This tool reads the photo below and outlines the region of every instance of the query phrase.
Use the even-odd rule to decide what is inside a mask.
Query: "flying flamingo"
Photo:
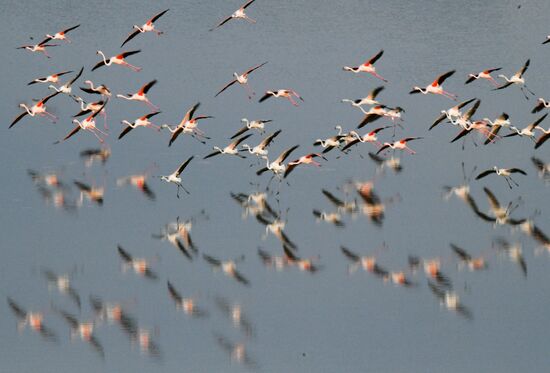
[[[183,118],[178,125],[172,128],[167,124],[163,124],[160,128],[165,128],[169,130],[172,134],[168,147],[172,145],[172,144],[177,138],[181,133],[190,133],[192,137],[196,138],[196,139],[204,144],[205,142],[198,137],[209,139],[205,136],[204,132],[197,128],[198,121],[203,119],[214,118],[211,116],[200,116],[193,118],[193,115],[200,105],[200,101],[187,111]]]
[[[90,88],[80,87],[81,90],[87,93],[92,94],[98,94],[104,96],[110,97],[111,96],[111,92],[108,87],[102,84],[94,87],[94,83],[89,80],[87,80],[83,82],[91,87]]]
[[[64,71],[62,72],[50,75],[43,77],[37,78],[28,83],[27,85],[32,85],[38,83],[56,83],[59,81],[59,77],[66,74],[71,73],[74,71]]]
[[[364,72],[372,74],[372,75],[381,80],[387,83],[387,80],[383,78],[383,77],[376,73],[376,70],[374,64],[383,54],[385,52],[382,50],[361,65],[357,67],[352,67],[344,66],[343,69],[345,71],[350,71],[356,73]]]
[[[69,32],[79,27],[80,25],[81,24],[74,26],[59,32],[55,33],[53,36],[48,34],[45,36],[53,40],[64,40],[68,42],[69,43],[71,43],[71,40],[65,35]]]
[[[511,124],[509,120],[509,115],[506,113],[502,113],[494,122],[487,118],[482,119],[487,122],[487,123],[491,125],[491,131],[487,139],[484,143],[486,145],[489,143],[494,141],[495,137],[498,137],[498,133],[502,127],[510,127]]]
[[[292,98],[295,97],[301,100],[301,102],[305,100],[297,93],[293,90],[285,89],[279,89],[281,90],[273,91],[266,91],[265,95],[261,98],[260,98],[259,102],[262,102],[266,100],[271,97],[280,98],[278,97],[287,98],[294,106],[298,106],[297,102]]]
[[[240,143],[250,137],[253,134],[248,134],[246,135],[236,139],[224,148],[223,149],[219,147],[215,146],[213,148],[215,151],[205,156],[203,159],[207,159],[215,156],[220,154],[224,154],[235,155],[242,158],[246,158],[245,157],[240,155],[239,152],[238,148],[237,148]]]
[[[156,79],[149,82],[142,86],[136,93],[132,94],[123,95],[121,94],[117,94],[116,97],[132,101],[140,101],[146,103],[150,108],[158,111],[159,107],[151,103],[146,95],[150,89],[157,83]]]
[[[408,137],[392,143],[385,142],[383,146],[378,150],[376,154],[380,153],[386,149],[390,148],[394,150],[398,149],[399,150],[405,150],[409,152],[411,154],[415,154],[415,151],[414,151],[407,146],[407,142],[415,140],[420,139],[424,137]]]
[[[26,45],[16,48],[19,49],[24,49],[28,50],[32,52],[40,52],[44,54],[47,58],[51,58],[51,56],[47,53],[46,48],[48,47],[52,47],[59,46],[56,44],[47,44],[48,41],[53,40],[49,37],[48,37],[36,45]]]
[[[72,91],[72,85],[81,75],[83,71],[84,67],[83,66],[79,72],[78,72],[76,76],[66,83],[58,88],[53,85],[49,85],[48,89],[52,89],[59,93],[62,93],[67,95],[77,102],[78,102],[77,97],[71,93]]]
[[[325,157],[320,154],[316,153],[310,153],[308,154],[303,156],[293,161],[289,162],[288,162],[286,170],[283,177],[286,178],[294,169],[296,167],[302,164],[311,164],[317,167],[321,167],[320,163],[316,162],[313,158],[319,157],[325,159],[323,160],[327,160]]]
[[[441,75],[436,78],[431,84],[424,88],[421,88],[417,86],[413,87],[409,94],[414,94],[419,93],[426,94],[430,93],[435,94],[439,94],[456,101],[457,96],[446,91],[441,87],[445,80],[454,74],[456,70],[452,70]]]
[[[288,167],[283,163],[286,159],[294,150],[298,148],[299,145],[296,145],[284,151],[272,162],[270,162],[267,156],[261,157],[266,160],[266,167],[261,169],[256,172],[257,175],[261,175],[263,173],[268,170],[273,172],[274,176],[279,176],[285,172]]]
[[[508,82],[492,90],[500,90],[508,87],[514,84],[519,85],[521,90],[525,97],[528,101],[529,98],[525,92],[524,89],[528,91],[531,95],[535,95],[526,85],[523,76],[530,64],[530,60],[528,59],[522,68],[512,76],[508,80],[508,78],[502,74],[497,76],[503,79]]]
[[[129,41],[139,34],[141,33],[150,32],[154,32],[159,36],[163,34],[163,32],[161,31],[156,30],[155,27],[154,22],[168,11],[170,9],[167,9],[154,16],[150,19],[144,24],[140,27],[137,25],[133,25],[133,29],[135,29],[135,31],[131,32],[124,42],[122,43],[121,48]]]
[[[380,104],[376,99],[376,98],[381,91],[386,87],[383,86],[379,86],[370,92],[366,97],[358,99],[353,100],[347,99],[343,99],[340,101],[349,103],[353,106],[359,108],[364,114],[368,114],[367,113],[362,107],[364,105],[380,105]]]
[[[256,21],[252,19],[245,14],[245,9],[255,1],[256,0],[249,0],[238,9],[232,14],[228,17],[223,20],[214,27],[208,31],[212,31],[218,28],[226,23],[232,19],[243,19],[251,23],[256,23]]]
[[[255,155],[259,157],[266,156],[268,155],[268,151],[266,149],[272,142],[276,136],[280,134],[281,130],[277,130],[277,131],[271,134],[264,139],[256,146],[252,148],[247,144],[242,144],[241,147],[245,150],[247,150],[250,154]]]
[[[440,123],[446,118],[450,120],[452,120],[458,118],[462,116],[462,114],[460,110],[461,109],[467,105],[475,100],[475,98],[472,98],[452,107],[452,108],[445,110],[441,110],[441,115],[437,118],[436,119],[430,127],[429,130],[433,129],[436,126]]]
[[[102,51],[98,50],[95,54],[101,54],[103,61],[98,62],[92,69],[92,71],[96,70],[102,66],[109,66],[114,63],[115,64],[124,66],[129,68],[136,72],[142,71],[142,68],[132,65],[125,61],[126,57],[139,53],[141,50],[130,51],[124,52],[115,56],[111,57],[107,59]]]
[[[514,126],[510,126],[510,129],[514,132],[503,137],[521,136],[521,137],[525,136],[531,138],[534,142],[535,140],[535,133],[534,131],[543,120],[547,117],[548,113],[538,119],[534,122],[522,129],[518,129],[518,128]]]
[[[86,104],[81,97],[77,97],[77,101],[80,102],[81,110],[77,114],[73,115],[73,118],[77,118],[77,117],[99,111],[104,120],[104,128],[108,130],[107,119],[107,114],[105,109],[101,109],[105,101],[101,100],[96,102],[91,102]]]
[[[69,134],[64,137],[61,141],[65,141],[77,133],[81,129],[89,131],[94,134],[101,144],[105,140],[99,136],[98,133],[106,137],[107,135],[106,133],[98,129],[95,124],[95,118],[104,108],[107,103],[106,101],[101,107],[100,110],[94,112],[81,122],[76,119],[73,119],[73,123],[76,123],[77,125]],[[60,141],[55,142],[59,143]]]
[[[245,124],[242,128],[237,131],[231,138],[232,139],[237,137],[241,135],[247,131],[251,129],[255,129],[259,130],[262,135],[265,131],[264,130],[266,122],[267,123],[272,122],[272,120],[254,120],[250,121],[246,118],[243,118],[241,121]]]
[[[127,120],[123,120],[121,123],[127,126],[120,134],[118,138],[119,140],[123,137],[133,129],[139,127],[149,127],[160,131],[160,127],[150,122],[149,119],[154,116],[160,113],[159,111],[147,114],[138,118],[132,123],[128,122]]]
[[[547,35],[546,39],[543,43],[542,41],[542,44],[546,44],[550,42],[550,35]]]
[[[350,132],[351,134],[355,136],[355,140],[354,140],[350,142],[342,148],[343,153],[344,152],[354,145],[360,142],[363,143],[368,142],[375,143],[379,146],[383,145],[378,141],[377,136],[378,132],[379,132],[389,127],[390,126],[384,126],[386,127],[381,127],[377,128],[370,132],[362,136],[361,136],[354,131]]]
[[[161,176],[160,179],[169,183],[173,183],[177,185],[177,198],[179,198],[179,189],[181,188],[188,194],[190,194],[188,190],[182,185],[180,175],[194,157],[195,156],[191,156],[191,157],[181,164],[172,174],[168,175]]]
[[[267,64],[267,60],[266,62],[260,64],[256,66],[252,67],[242,74],[240,75],[235,72],[233,74],[236,78],[230,82],[223,87],[215,96],[216,97],[228,88],[234,84],[238,83],[246,88],[248,92],[248,97],[250,100],[255,93],[248,84],[248,75],[252,72]]]
[[[513,188],[509,181],[512,181],[516,186],[520,186],[516,181],[512,179],[511,174],[518,173],[523,175],[527,175],[526,172],[518,168],[499,168],[495,166],[491,169],[485,170],[478,175],[475,179],[478,180],[487,176],[494,173],[499,176],[503,176],[507,183],[511,190]]]
[[[58,118],[54,115],[46,111],[45,103],[50,99],[60,93],[56,92],[42,99],[29,108],[26,104],[22,103],[18,106],[25,110],[13,120],[9,128],[11,128],[20,120],[26,115],[30,115],[32,117],[38,115],[42,117],[47,117],[55,123]]]
[[[466,80],[465,84],[468,84],[478,79],[486,79],[492,83],[495,87],[498,87],[498,85],[494,78],[490,75],[491,73],[497,71],[499,71],[503,68],[492,68],[483,71],[477,74],[468,74],[469,78]]]

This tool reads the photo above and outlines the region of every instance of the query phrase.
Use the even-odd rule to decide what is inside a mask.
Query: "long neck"
[[[81,110],[85,110],[86,108],[86,107],[83,100],[82,99],[78,100],[80,101]]]
[[[248,119],[244,118],[243,121],[246,125],[246,126],[249,130],[251,128],[250,123]]]
[[[119,98],[124,98],[122,99],[130,100],[130,97],[124,96],[126,95],[119,94],[115,95]]]
[[[75,123],[82,128],[83,128],[82,122],[78,121],[80,120],[74,119],[73,118],[73,123]]]
[[[134,127],[132,126],[134,125],[126,120],[122,120],[122,123],[127,125],[128,126]]]
[[[29,108],[26,104],[21,104],[22,107],[26,110],[29,115],[34,116],[34,112],[31,110]]]
[[[219,151],[220,153],[224,153],[224,150],[216,146],[214,146],[213,149]]]
[[[112,63],[111,62],[110,59],[108,62],[105,56],[102,51],[98,51],[98,52],[102,57],[105,65],[108,66]],[[93,84],[91,84],[93,90]]]
[[[266,158],[266,169],[267,167],[270,171],[272,168],[270,167],[270,163],[268,158],[266,156],[265,160]]]
[[[134,29],[135,28],[141,32],[143,33],[144,31],[145,33],[144,29],[140,28],[138,25],[134,25]]]

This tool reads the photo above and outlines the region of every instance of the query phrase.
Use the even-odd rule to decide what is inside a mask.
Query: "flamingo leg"
[[[533,92],[524,84],[523,86],[530,94],[534,96],[536,94]]]
[[[512,186],[509,181],[507,177],[504,177],[504,178],[506,181],[510,189],[512,189]]]
[[[292,105],[297,107],[298,106],[299,106],[291,96],[288,96],[289,101],[293,104]]]
[[[144,101],[150,108],[154,110],[158,110],[159,108],[159,107],[153,104],[148,100],[147,100],[145,101]]]
[[[372,75],[377,78],[387,83],[388,81],[381,76],[375,72],[371,72]]]
[[[507,177],[511,180],[509,181],[511,181],[517,186],[519,187],[519,184],[510,176]]]
[[[247,21],[253,24],[257,23],[255,22],[257,21],[245,15],[243,18]]]
[[[58,117],[46,111],[45,112],[44,110],[43,115],[45,115],[51,120],[55,123],[58,119]]]
[[[142,70],[142,68],[140,67],[135,66],[126,62],[125,60],[122,64],[122,65],[127,67],[131,69],[136,72],[138,72]]]
[[[487,79],[496,87],[498,87],[498,83],[496,82],[494,78],[490,77]]]
[[[250,87],[247,82],[242,84],[244,86],[247,91],[248,95],[248,98],[251,99],[252,99],[252,96],[256,94],[255,93]]]

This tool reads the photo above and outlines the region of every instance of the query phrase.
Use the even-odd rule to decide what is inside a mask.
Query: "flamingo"
[[[239,75],[238,73],[234,72],[233,74],[235,79],[226,84],[214,97],[216,97],[228,88],[234,84],[238,83],[246,88],[248,92],[248,97],[250,100],[255,93],[248,84],[248,75],[254,71],[267,64],[267,61],[258,65],[257,65],[250,68],[245,72]]]
[[[66,74],[74,72],[72,71],[64,71],[62,72],[61,72],[43,77],[37,78],[28,83],[27,85],[32,85],[38,83],[56,83],[59,81],[59,77]]]
[[[124,66],[129,68],[136,72],[142,71],[142,68],[132,65],[125,61],[126,56],[127,57],[138,53],[142,50],[127,51],[107,59],[102,51],[99,50],[95,53],[101,55],[103,60],[97,63],[92,69],[93,71],[103,66],[109,66],[114,63],[114,64]]]
[[[103,116],[104,122],[104,128],[108,130],[107,121],[107,114],[105,109],[101,109],[105,101],[101,100],[96,102],[91,102],[86,104],[81,97],[77,97],[77,101],[80,102],[81,110],[77,114],[73,115],[73,119],[83,115],[92,113],[100,110],[100,115]]]
[[[444,90],[441,86],[444,82],[447,79],[455,73],[455,70],[452,70],[441,75],[436,78],[431,84],[424,88],[416,86],[408,93],[411,94],[415,94],[419,93],[426,94],[430,93],[433,94],[439,94],[456,101],[457,96]]]
[[[75,128],[61,140],[62,141],[65,141],[77,133],[80,129],[89,131],[94,134],[101,144],[105,140],[99,136],[98,133],[105,136],[109,136],[106,133],[98,129],[95,124],[95,118],[104,108],[107,103],[106,101],[98,111],[94,112],[82,121],[78,121],[77,119],[73,119],[73,123],[77,124]],[[59,143],[60,141],[58,141],[55,143]]]
[[[55,33],[53,36],[49,34],[45,35],[52,40],[63,40],[69,42],[67,43],[71,43],[71,40],[65,35],[69,32],[79,27],[81,25],[79,24],[75,26],[74,26],[59,32]]]
[[[466,80],[465,84],[468,84],[478,79],[486,79],[492,83],[495,87],[498,87],[498,85],[494,78],[490,75],[491,73],[496,71],[500,71],[502,68],[498,67],[500,68],[493,68],[485,70],[477,74],[468,74],[469,78]]]
[[[546,44],[550,42],[550,35],[547,35],[546,38],[546,40],[540,44]]]
[[[371,74],[375,77],[387,83],[387,80],[385,79],[377,73],[374,64],[383,54],[385,52],[381,49],[377,54],[366,61],[361,65],[357,67],[352,67],[344,66],[343,69],[345,71],[349,71],[355,73],[365,72]]]
[[[362,107],[364,105],[380,105],[380,104],[376,99],[376,98],[381,91],[385,89],[385,87],[383,86],[379,86],[371,91],[366,97],[353,100],[347,99],[343,99],[340,101],[349,103],[353,106],[359,108],[364,114],[368,114],[367,113]]]
[[[386,106],[384,105],[377,105],[372,107],[371,107],[368,112],[366,112],[364,117],[360,123],[359,124],[357,128],[361,128],[367,124],[371,123],[380,118],[386,115],[387,115],[388,111]]]
[[[234,327],[239,328],[243,331],[246,336],[253,336],[254,334],[253,326],[251,322],[248,318],[243,310],[243,307],[239,304],[230,304],[228,300],[220,296],[215,296],[214,302],[215,300],[216,305],[225,316],[229,318]]]
[[[251,23],[256,23],[256,21],[252,19],[245,14],[245,9],[252,4],[255,0],[249,0],[244,4],[232,14],[228,17],[223,20],[214,27],[208,31],[212,31],[218,28],[226,23],[232,19],[243,19]]]
[[[224,148],[223,149],[219,147],[215,146],[213,148],[215,151],[205,156],[203,159],[207,159],[213,157],[217,155],[222,154],[234,155],[243,158],[247,158],[243,156],[242,156],[237,152],[239,152],[238,148],[237,148],[240,143],[250,137],[253,134],[248,134],[246,135],[236,139]]]
[[[130,33],[120,47],[121,48],[129,41],[139,34],[147,32],[155,32],[159,36],[164,33],[155,29],[154,22],[168,11],[170,9],[167,9],[154,16],[150,19],[144,24],[140,27],[137,25],[133,25],[134,31]]]
[[[78,72],[76,76],[66,83],[58,88],[53,85],[49,85],[48,89],[52,89],[58,93],[62,93],[67,95],[77,102],[78,102],[78,100],[76,96],[71,93],[72,91],[72,85],[81,75],[83,71],[84,67],[83,66],[79,72]]]
[[[503,74],[497,76],[503,79],[508,82],[492,90],[500,90],[508,87],[514,84],[519,85],[522,92],[527,100],[530,99],[524,91],[524,89],[528,91],[531,95],[536,95],[526,86],[523,76],[530,64],[530,59],[528,59],[522,68],[512,76],[508,78]]]
[[[172,174],[168,175],[161,176],[160,179],[169,183],[173,183],[177,185],[177,198],[179,198],[179,189],[181,188],[188,194],[190,194],[188,190],[183,186],[181,182],[182,180],[180,176],[180,175],[194,157],[195,156],[192,156],[189,158],[180,165]]]
[[[90,168],[93,164],[94,160],[100,160],[103,165],[105,164],[111,155],[111,152],[109,148],[103,148],[99,149],[95,148],[91,148],[89,149],[85,149],[80,152],[80,158],[84,158],[85,166]]]
[[[411,154],[415,154],[416,152],[411,149],[407,146],[407,143],[414,140],[423,139],[423,137],[408,137],[392,143],[385,142],[383,146],[378,150],[376,154],[380,153],[386,149],[390,148],[394,150],[405,150],[409,152]]]
[[[35,45],[26,45],[16,48],[19,49],[25,49],[30,51],[31,52],[39,52],[44,54],[47,58],[51,58],[51,56],[47,53],[46,48],[48,47],[52,47],[59,46],[56,44],[47,44],[48,41],[52,40],[52,38],[48,37],[47,38],[43,40],[39,43]]]
[[[499,176],[503,176],[507,183],[510,189],[512,189],[511,181],[517,186],[520,186],[511,176],[512,174],[517,173],[524,175],[527,175],[527,173],[521,169],[517,168],[499,168],[495,166],[491,169],[485,170],[478,175],[475,179],[478,180],[487,176],[491,174],[495,174]]]
[[[159,107],[151,103],[146,95],[151,88],[157,83],[157,80],[155,79],[143,85],[136,93],[124,95],[120,94],[117,94],[116,97],[124,99],[131,101],[139,101],[143,102],[148,105],[151,109],[155,110],[159,110]]]
[[[538,126],[546,117],[548,113],[538,119],[534,122],[522,129],[518,129],[518,128],[514,126],[510,126],[510,129],[514,131],[514,132],[503,137],[521,136],[521,137],[525,136],[530,138],[534,141],[536,141],[535,138],[535,133],[534,131]]]
[[[544,109],[550,108],[550,101],[546,101],[544,98],[540,98],[536,101],[538,101],[538,104],[532,109],[531,113],[535,113],[539,112]]]
[[[482,119],[487,122],[487,123],[491,125],[491,131],[487,138],[487,140],[483,143],[486,145],[489,143],[494,141],[495,137],[498,137],[498,133],[502,127],[507,127],[509,128],[511,124],[509,120],[509,116],[508,114],[503,112],[494,122],[487,118]]]
[[[268,123],[272,122],[272,120],[255,120],[249,121],[246,117],[241,120],[245,125],[241,128],[230,138],[233,139],[241,135],[250,129],[255,129],[259,130],[262,135],[264,132],[265,124]]]
[[[42,99],[32,106],[30,107],[23,103],[20,104],[19,107],[25,110],[13,120],[9,127],[11,128],[26,115],[30,115],[32,117],[38,115],[42,117],[47,117],[55,123],[58,118],[54,115],[46,111],[45,103],[52,98],[56,96],[60,92],[56,92]]]
[[[361,136],[354,131],[350,132],[351,134],[352,132],[356,139],[350,142],[342,148],[342,151],[346,151],[351,147],[356,144],[360,142],[363,143],[368,142],[375,143],[379,146],[383,145],[378,141],[377,136],[378,133],[383,130],[387,128],[389,128],[389,126],[384,126],[386,127],[381,127],[377,128],[370,132],[365,134],[366,135]]]
[[[288,162],[287,167],[284,173],[284,178],[286,178],[294,169],[296,167],[303,164],[311,164],[317,167],[321,167],[320,163],[317,162],[313,159],[317,157],[327,160],[325,157],[320,154],[316,153],[309,153],[309,154],[302,156],[299,158],[293,161]]]
[[[285,172],[288,167],[283,163],[286,159],[293,151],[299,147],[299,145],[295,145],[282,152],[273,162],[270,162],[267,156],[262,156],[262,158],[266,160],[266,167],[261,169],[256,172],[257,175],[260,175],[266,171],[272,171],[274,175],[279,176]]]
[[[147,172],[143,174],[131,175],[126,177],[118,178],[116,181],[117,186],[123,186],[127,184],[131,184],[140,190],[147,198],[151,200],[155,200],[155,195],[154,193],[146,182],[148,176]]]
[[[252,148],[247,144],[242,144],[241,147],[249,152],[250,154],[255,155],[259,157],[266,156],[268,155],[268,151],[266,149],[281,132],[281,130],[277,130],[277,131],[271,134],[264,139],[256,146]]]
[[[298,106],[297,102],[292,98],[295,97],[301,100],[301,101],[305,101],[304,100],[299,94],[292,90],[286,89],[279,89],[281,90],[273,91],[266,91],[266,92],[262,98],[260,98],[259,102],[263,102],[269,98],[271,97],[280,98],[278,97],[287,98],[294,106]]]
[[[90,87],[91,88],[80,87],[81,90],[87,93],[92,94],[100,94],[100,95],[109,97],[111,96],[111,92],[108,87],[102,84],[94,87],[94,83],[90,80],[86,80],[84,83],[89,85]]]
[[[441,115],[437,118],[436,119],[430,127],[429,130],[433,129],[436,126],[440,123],[446,118],[450,120],[452,120],[458,118],[462,116],[462,114],[460,110],[461,109],[467,105],[475,100],[476,100],[476,98],[472,98],[452,107],[452,108],[445,110],[441,110]]]
[[[458,295],[455,292],[443,289],[441,285],[437,285],[430,281],[428,281],[428,285],[433,294],[439,299],[441,305],[445,306],[448,310],[456,312],[463,317],[469,320],[473,318],[471,311],[466,307],[460,303]]]
[[[326,153],[335,148],[339,147],[343,137],[341,129],[341,126],[336,126],[339,130],[339,134],[333,136],[325,139],[316,139],[314,143],[312,144],[315,146],[320,146],[324,148],[323,153]]]
[[[119,140],[123,137],[133,129],[139,127],[149,127],[160,131],[160,127],[152,123],[151,123],[149,119],[156,115],[160,113],[160,111],[147,114],[138,118],[132,123],[128,122],[127,120],[123,120],[121,123],[127,126],[120,134],[118,138]]]
[[[204,132],[197,128],[197,121],[204,119],[213,118],[212,116],[199,116],[193,119],[193,115],[200,105],[200,101],[187,111],[183,118],[178,125],[173,128],[166,124],[162,124],[161,128],[165,128],[169,130],[172,134],[168,147],[172,145],[172,144],[177,138],[181,133],[189,133],[195,138],[203,143],[205,142],[201,140],[197,137],[209,138],[204,135]]]

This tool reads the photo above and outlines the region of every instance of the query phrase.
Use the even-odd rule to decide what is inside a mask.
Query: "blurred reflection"
[[[71,287],[68,274],[59,275],[48,269],[42,269],[42,272],[45,278],[47,279],[49,288],[55,287],[59,292],[63,294],[67,294],[80,310],[81,308],[81,302],[80,297],[75,289]]]
[[[525,219],[521,219],[519,220],[510,218],[510,214],[520,205],[518,203],[514,204],[513,201],[508,204],[506,208],[501,206],[498,200],[492,192],[486,187],[484,187],[484,191],[486,194],[488,199],[491,212],[493,216],[488,215],[480,211],[477,205],[473,199],[470,200],[470,206],[476,215],[482,219],[495,225],[504,225],[506,224],[514,226],[519,225],[525,222]]]
[[[215,333],[214,336],[219,346],[231,356],[231,360],[238,363],[243,364],[246,368],[255,370],[259,368],[257,363],[249,356],[246,350],[244,343],[234,343],[225,337],[220,334]]]
[[[80,192],[80,197],[78,201],[78,206],[82,206],[83,202],[84,195],[89,201],[99,204],[97,205],[102,205],[104,201],[103,197],[104,193],[104,187],[93,187],[86,184],[77,180],[74,180],[74,184],[76,185]]]
[[[428,285],[433,294],[439,299],[441,305],[448,309],[449,311],[453,311],[465,318],[470,320],[474,318],[470,310],[465,306],[460,303],[459,296],[455,292],[447,290],[439,285],[432,282],[428,280]]]
[[[174,301],[177,309],[183,310],[185,314],[190,316],[199,318],[208,317],[209,315],[208,311],[196,305],[195,299],[187,297],[185,299],[175,288],[168,280],[167,285],[169,293],[171,297]]]
[[[229,318],[233,326],[238,329],[244,334],[248,337],[255,336],[254,328],[252,324],[244,312],[243,312],[241,304],[235,303],[231,304],[228,300],[223,297],[219,295],[215,297],[215,302],[217,306],[224,315]]]
[[[368,154],[370,158],[377,166],[377,173],[383,173],[386,168],[391,169],[394,173],[399,174],[403,169],[400,159],[392,155],[392,156],[388,158],[384,158],[377,155],[373,153],[369,152]]]
[[[538,158],[532,156],[531,160],[538,172],[538,177],[544,180],[545,184],[549,185],[550,181],[550,163],[544,163],[543,161]]]
[[[283,244],[284,251],[286,260],[289,265],[294,265],[298,267],[302,271],[306,271],[312,273],[317,272],[321,267],[313,263],[313,259],[318,259],[318,257],[312,258],[300,258],[292,251],[290,247],[285,244]]]
[[[15,301],[8,297],[7,302],[17,319],[17,330],[21,333],[27,324],[33,330],[40,333],[46,340],[53,341],[57,341],[57,335],[50,329],[44,325],[43,320],[44,317],[42,312],[28,312],[22,307],[15,302]]]
[[[190,234],[193,218],[181,223],[178,216],[175,223],[169,223],[162,229],[160,234],[153,234],[152,237],[157,239],[166,240],[182,253],[188,260],[193,260],[193,256],[197,254],[198,250],[191,238]],[[202,216],[206,216],[204,211],[200,211]]]
[[[488,265],[486,261],[483,257],[473,257],[465,250],[457,246],[450,242],[450,246],[453,252],[459,257],[460,261],[459,268],[466,266],[470,271],[482,270],[488,268]]]
[[[90,344],[90,345],[99,355],[103,360],[105,356],[103,347],[101,344],[93,334],[94,330],[94,322],[90,321],[81,322],[77,320],[75,316],[63,310],[57,310],[60,314],[69,325],[71,329],[71,340],[78,336],[82,340]]]
[[[352,262],[348,268],[348,273],[352,274],[360,268],[379,277],[385,281],[389,280],[389,271],[379,265],[376,260],[375,256],[360,256],[346,247],[340,246],[341,250],[344,256]]]
[[[117,247],[119,255],[123,261],[122,270],[124,272],[130,268],[134,270],[134,272],[138,274],[151,280],[157,280],[158,276],[149,268],[149,263],[146,259],[142,258],[134,258],[126,251],[119,245]]]
[[[527,265],[525,260],[522,254],[522,247],[520,243],[511,244],[505,239],[501,237],[495,239],[495,244],[498,251],[505,254],[510,260],[518,265],[522,272],[525,277],[527,276]]]
[[[95,161],[99,161],[102,165],[106,165],[105,164],[111,155],[111,150],[107,147],[102,148],[94,148],[86,149],[80,152],[80,157],[84,160],[85,166],[88,168],[92,166]]]
[[[117,179],[116,183],[118,187],[124,186],[129,184],[135,187],[142,192],[144,196],[151,200],[155,200],[155,195],[146,182],[148,175],[146,174],[140,174],[136,175],[131,175]]]
[[[267,192],[254,192],[250,194],[240,193],[236,194],[231,192],[231,197],[243,208],[242,219],[244,219],[250,216],[267,216],[275,219],[278,218],[278,214],[272,209],[267,200]]]
[[[230,260],[222,261],[207,254],[203,254],[203,258],[204,258],[206,262],[212,266],[214,270],[220,270],[228,276],[233,278],[243,285],[250,285],[249,280],[242,275],[236,268],[236,262],[244,260],[244,255],[236,260]]]

